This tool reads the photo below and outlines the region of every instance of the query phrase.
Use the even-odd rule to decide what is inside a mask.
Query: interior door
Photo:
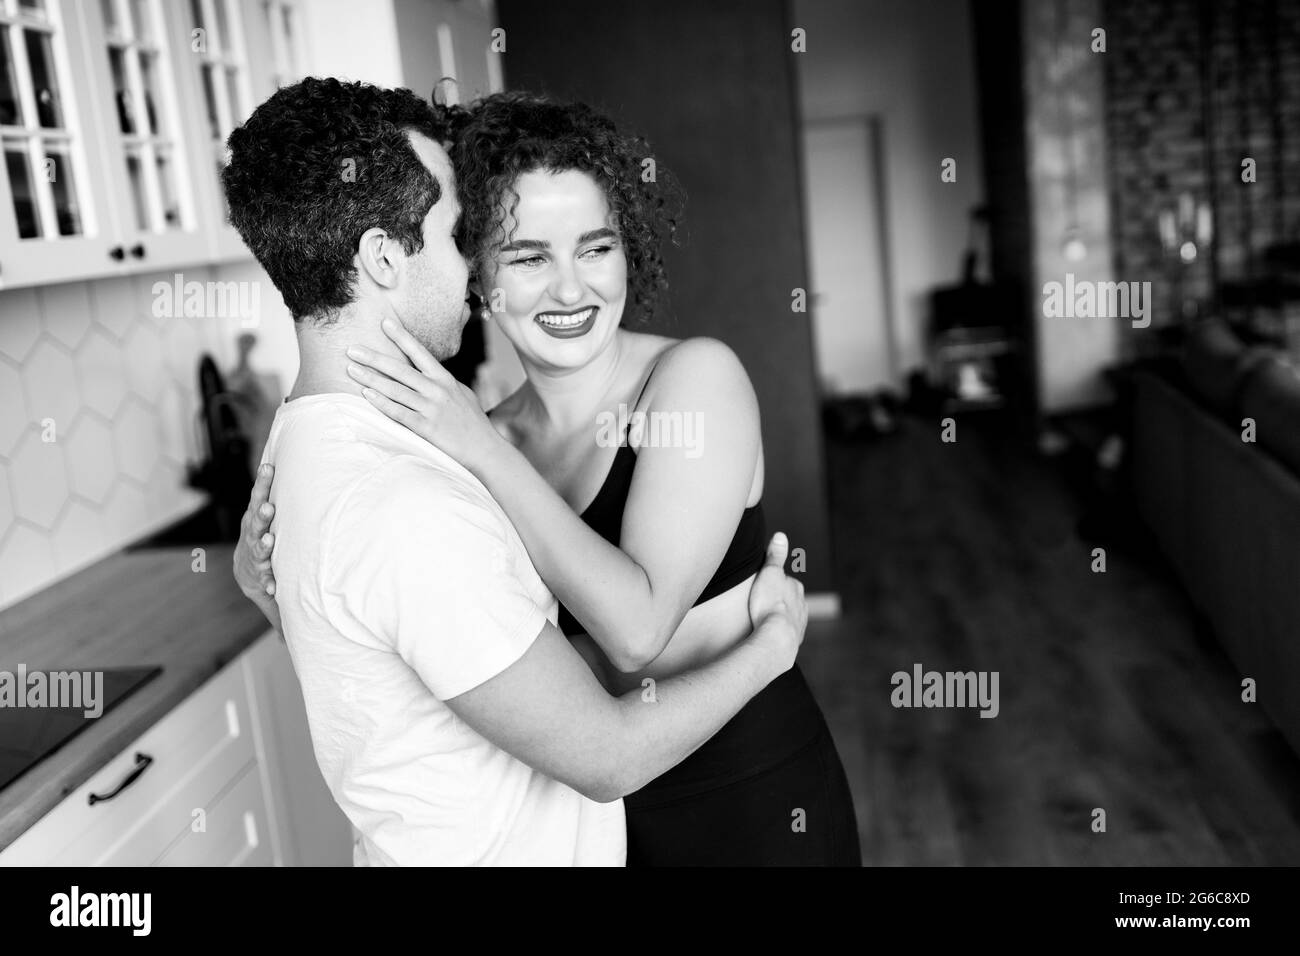
[[[879,172],[876,167],[878,124],[863,116],[839,120],[807,122],[803,125],[803,172],[812,292],[810,309],[813,321],[816,368],[824,390],[830,394],[863,393],[897,385],[897,366],[888,303]]]

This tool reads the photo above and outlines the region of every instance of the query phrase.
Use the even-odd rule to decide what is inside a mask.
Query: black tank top
[[[717,570],[693,605],[697,606],[730,589],[760,570],[765,559],[767,539],[765,521],[761,501],[744,510],[732,540]],[[620,544],[622,521],[636,463],[636,455],[625,432],[607,477],[591,503],[580,516],[591,528],[616,547]],[[586,630],[561,603],[559,610],[558,625],[565,635],[582,633]],[[633,407],[638,406],[654,371],[653,366]]]

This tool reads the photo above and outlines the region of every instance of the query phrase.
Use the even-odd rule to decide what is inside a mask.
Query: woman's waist
[[[825,720],[799,667],[795,666],[765,687],[712,737],[683,761],[625,799],[629,808],[666,802],[731,784],[775,767],[809,747],[827,732]]]

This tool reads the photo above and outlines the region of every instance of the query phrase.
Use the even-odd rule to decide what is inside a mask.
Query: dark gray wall
[[[715,0],[708,2],[611,3],[606,0],[500,0],[497,12],[507,40],[505,63],[507,87],[541,91],[590,103],[649,139],[658,162],[673,170],[687,191],[686,237],[668,256],[671,291],[665,318],[650,329],[679,337],[705,335],[726,341],[742,359],[754,383],[761,407],[767,471],[765,501],[770,530],[784,530],[807,555],[806,588],[820,591],[833,590],[823,456],[808,313],[791,313],[791,289],[808,288],[801,202],[796,108],[789,18],[783,0]]]

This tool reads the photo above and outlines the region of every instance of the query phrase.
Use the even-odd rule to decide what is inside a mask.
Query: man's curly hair
[[[452,152],[462,210],[458,241],[463,252],[471,258],[476,275],[510,237],[506,233],[503,213],[513,213],[519,203],[515,185],[521,174],[538,170],[557,172],[576,170],[590,174],[603,191],[614,215],[628,266],[629,302],[648,320],[667,281],[660,243],[665,238],[675,242],[684,196],[672,175],[656,162],[654,177],[642,176],[652,155],[647,143],[639,137],[620,134],[612,120],[581,103],[562,103],[538,94],[514,91],[484,96],[456,114],[456,130]]]
[[[361,237],[369,228],[382,228],[411,255],[423,247],[422,224],[444,190],[411,147],[405,131],[413,129],[440,143],[450,137],[453,120],[446,109],[435,106],[406,89],[385,89],[365,83],[310,77],[273,93],[227,140],[231,158],[222,175],[231,222],[278,289],[296,322],[310,316],[327,323],[353,299],[356,275],[353,260]]]

